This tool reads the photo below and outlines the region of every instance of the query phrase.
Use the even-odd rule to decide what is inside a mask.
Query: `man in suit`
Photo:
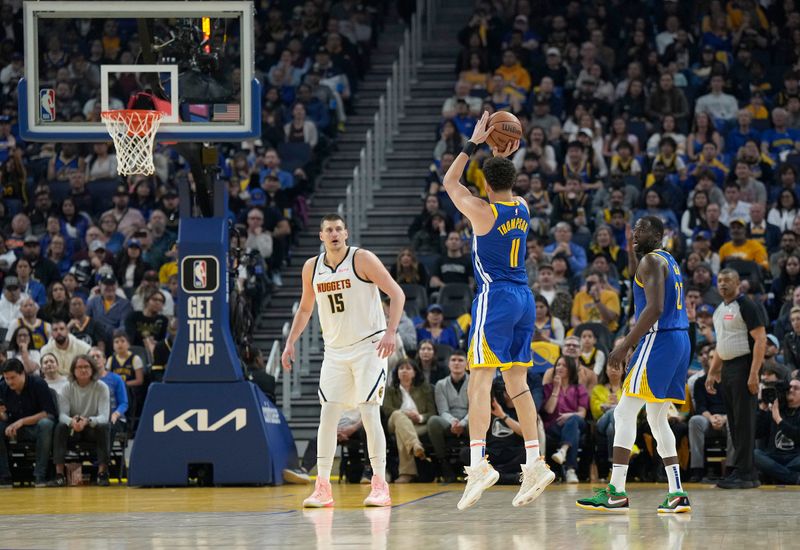
[[[755,202],[750,205],[750,222],[747,227],[748,233],[748,238],[758,241],[765,247],[770,254],[777,251],[780,247],[781,243],[781,232],[780,228],[766,221],[766,208],[764,204],[759,202]]]

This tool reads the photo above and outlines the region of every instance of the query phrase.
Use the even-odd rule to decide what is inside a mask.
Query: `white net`
[[[115,146],[117,157],[117,173],[122,176],[135,175],[152,175],[155,171],[153,160],[153,151],[154,139],[163,115],[161,111],[139,110],[116,110],[102,112],[101,117],[106,126]]]

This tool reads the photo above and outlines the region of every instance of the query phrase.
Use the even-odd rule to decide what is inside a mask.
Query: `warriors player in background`
[[[629,502],[625,489],[630,452],[636,437],[638,415],[642,407],[646,407],[647,419],[665,467],[669,486],[668,496],[657,509],[658,513],[682,513],[691,511],[688,497],[682,487],[675,438],[668,420],[670,402],[684,404],[687,374],[690,358],[689,324],[685,306],[683,282],[679,265],[670,253],[659,248],[663,240],[664,226],[659,217],[645,216],[636,223],[632,236],[635,257],[640,258],[635,273],[633,286],[636,321],[623,341],[608,356],[608,365],[624,365],[631,350],[635,349],[628,362],[629,370],[623,385],[623,395],[614,411],[615,429],[612,472],[609,484],[606,488],[596,490],[594,496],[576,501],[579,508],[607,512],[629,512]]]
[[[322,405],[318,433],[318,473],[314,493],[303,502],[304,507],[333,507],[330,475],[337,443],[337,426],[343,411],[358,406],[366,433],[372,471],[371,492],[364,502],[365,506],[391,506],[391,500],[385,476],[386,462],[386,441],[380,418],[380,410],[387,381],[387,359],[395,350],[397,329],[402,315],[405,299],[403,291],[372,252],[347,245],[348,232],[343,219],[334,213],[323,218],[319,235],[325,249],[323,253],[306,261],[302,271],[302,296],[282,356],[283,367],[288,370],[295,358],[294,345],[310,319],[316,301],[325,346],[318,393]],[[382,307],[379,290],[391,298],[388,325]]]
[[[474,232],[472,252],[478,290],[473,303],[468,355],[470,370],[468,393],[471,461],[466,469],[467,485],[457,508],[463,510],[475,504],[485,490],[497,482],[499,474],[490,464],[485,455],[487,433],[491,417],[491,389],[498,367],[502,373],[507,392],[513,401],[525,442],[526,463],[522,465],[522,486],[512,502],[515,507],[531,503],[554,479],[554,475],[540,458],[536,409],[527,382],[527,370],[532,364],[531,344],[535,323],[535,305],[532,293],[528,286],[525,265],[526,238],[529,230],[530,216],[526,201],[513,195],[512,188],[516,178],[516,171],[511,161],[506,158],[518,147],[519,142],[509,142],[505,151],[493,150],[494,158],[487,160],[482,167],[487,183],[488,202],[474,196],[459,181],[471,154],[494,130],[488,126],[488,113],[484,113],[474,130],[471,138],[445,175],[444,187],[456,206],[471,222]]]

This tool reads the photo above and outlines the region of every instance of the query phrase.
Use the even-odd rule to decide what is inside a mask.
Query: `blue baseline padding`
[[[169,383],[153,384],[150,388],[132,450],[129,483],[134,486],[184,486],[188,484],[188,464],[213,463],[213,483],[224,485],[261,484],[283,484],[282,471],[297,460],[296,450],[290,429],[279,409],[252,383],[244,381],[228,383]],[[244,426],[237,425],[235,417],[221,426],[214,426],[234,411],[244,418]]]

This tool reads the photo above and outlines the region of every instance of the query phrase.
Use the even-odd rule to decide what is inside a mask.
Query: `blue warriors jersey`
[[[492,228],[487,234],[479,236],[475,235],[473,239],[472,256],[474,269],[479,288],[494,282],[503,282],[527,285],[527,275],[525,267],[526,238],[528,233],[530,218],[526,207],[515,201],[491,203],[495,216],[495,222]]]
[[[653,326],[649,332],[669,330],[687,330],[689,326],[688,319],[684,305],[684,286],[680,269],[677,262],[670,253],[660,249],[649,253],[665,263],[667,267],[667,273],[665,278],[664,301],[663,311],[657,322]],[[635,283],[633,287],[634,295],[635,314],[637,319],[647,303],[643,282],[639,280],[637,275],[634,279]]]

